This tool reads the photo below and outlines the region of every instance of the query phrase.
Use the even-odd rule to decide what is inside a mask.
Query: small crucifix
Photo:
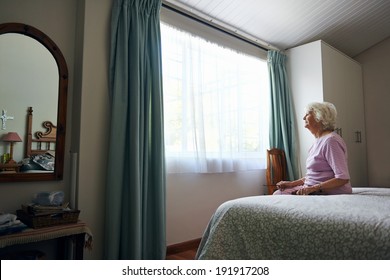
[[[6,121],[9,120],[13,120],[14,118],[15,117],[7,116],[7,111],[3,109],[2,112],[2,116],[1,114],[0,118],[2,121],[2,129],[5,130],[6,128]]]

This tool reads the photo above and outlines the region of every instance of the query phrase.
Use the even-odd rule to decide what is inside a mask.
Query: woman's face
[[[305,122],[305,128],[309,129],[313,134],[314,134],[319,131],[320,131],[321,127],[321,123],[316,120],[312,111],[308,111],[304,116],[303,119]]]

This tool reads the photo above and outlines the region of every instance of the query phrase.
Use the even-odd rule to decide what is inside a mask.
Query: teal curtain
[[[104,259],[164,259],[166,251],[165,230],[166,221],[165,214],[165,188],[166,184],[165,169],[163,123],[162,73],[161,58],[160,15],[161,0],[114,0],[112,9],[109,81],[111,114],[108,163],[105,202],[106,200]]]
[[[268,66],[270,77],[270,98],[271,102],[270,113],[270,134],[269,136],[270,148],[277,148],[285,150],[288,173],[289,180],[297,179],[299,177],[297,145],[296,136],[296,127],[293,107],[291,99],[291,93],[288,81],[286,66],[286,55],[278,51],[270,50],[268,53]]]

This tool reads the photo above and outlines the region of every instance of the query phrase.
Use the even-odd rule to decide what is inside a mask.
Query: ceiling
[[[320,39],[352,57],[360,53],[390,36],[390,0],[384,0],[263,0],[163,0],[164,4],[196,17],[227,31],[270,49],[286,50],[292,47]]]

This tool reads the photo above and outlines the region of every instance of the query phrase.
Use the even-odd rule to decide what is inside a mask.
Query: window
[[[205,173],[228,172],[259,169],[264,169],[266,164],[265,158],[268,145],[269,99],[269,82],[267,64],[265,60],[239,52],[216,44],[194,35],[161,22],[164,107],[165,142],[167,166],[167,173]]]

